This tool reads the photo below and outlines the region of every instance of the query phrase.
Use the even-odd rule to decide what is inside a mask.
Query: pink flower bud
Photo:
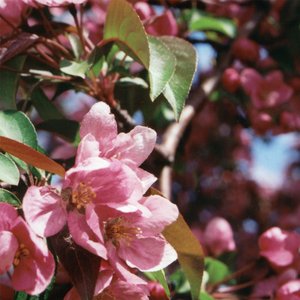
[[[223,218],[219,217],[214,217],[208,224],[206,228],[204,233],[204,237],[207,248],[211,251],[213,255],[218,256],[225,252],[230,251],[234,251],[236,248],[235,242],[233,238],[233,234],[232,229],[228,221]]]

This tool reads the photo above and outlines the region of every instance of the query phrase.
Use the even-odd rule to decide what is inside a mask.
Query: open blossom
[[[98,155],[110,159],[117,159],[131,168],[137,175],[140,179],[144,189],[144,193],[155,182],[156,178],[152,175],[139,167],[147,158],[154,148],[156,140],[156,132],[150,128],[143,126],[137,126],[128,133],[117,133],[117,124],[114,115],[110,113],[110,109],[108,105],[103,102],[98,102],[93,106],[83,119],[80,129],[80,135],[82,139],[76,161],[78,163],[89,156]]]
[[[290,267],[294,267],[295,269],[299,269],[299,251],[298,251],[300,244],[300,235],[294,232],[285,231],[277,227],[272,227],[260,236],[259,241],[260,255],[264,256],[271,264],[274,269],[280,271],[286,268]]]
[[[121,207],[112,208],[107,205],[97,205],[92,209],[89,208],[86,212],[86,218],[75,213],[71,213],[69,221],[70,232],[75,242],[81,246],[109,261],[110,264],[120,277],[126,280],[128,272],[125,267],[136,268],[142,271],[157,271],[167,266],[178,258],[174,249],[165,239],[161,234],[164,228],[176,220],[178,216],[178,210],[176,206],[162,197],[157,196],[144,197],[139,202],[140,206],[137,210],[131,205],[125,205]]]
[[[251,101],[255,108],[260,109],[264,109],[273,108],[277,106],[287,102],[293,93],[293,89],[283,82],[283,74],[279,71],[274,71],[263,77],[255,70],[250,68],[245,68],[241,73],[240,79],[241,85],[245,91],[250,97]]]
[[[91,157],[75,167],[70,169],[66,174],[63,183],[62,191],[60,193],[51,186],[32,186],[28,188],[23,200],[23,207],[25,218],[36,234],[47,237],[55,234],[61,230],[68,220],[68,213],[76,210],[83,214],[87,207],[97,204],[119,205],[138,199],[142,196],[142,188],[135,174],[130,168],[116,160],[110,161],[97,157]]]
[[[0,203],[0,282],[1,283],[11,286],[18,291],[24,291],[29,294],[32,295],[38,294],[44,291],[49,284],[54,274],[55,265],[53,256],[49,251],[45,242],[34,234],[22,218],[18,216],[16,211],[11,205],[4,203]]]

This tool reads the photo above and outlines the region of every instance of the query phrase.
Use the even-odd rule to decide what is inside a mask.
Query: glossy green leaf
[[[181,294],[185,294],[190,292],[190,285],[182,269],[180,268],[177,269],[177,270],[170,275],[170,277],[169,277],[171,282],[174,286],[175,292]]]
[[[159,282],[163,287],[165,291],[167,296],[170,297],[170,292],[166,278],[164,270],[158,270],[160,271],[152,272],[144,272],[144,273],[150,280]]]
[[[12,159],[8,157],[1,153],[0,154],[0,181],[13,185],[18,185],[20,177],[20,174],[18,169],[16,165]]]
[[[37,147],[37,135],[35,129],[33,125],[27,116],[23,113],[19,111],[8,110],[6,111],[0,111],[0,136],[8,137],[9,138],[18,141],[31,147],[35,150]]]
[[[69,75],[76,76],[80,77],[84,79],[86,76],[87,71],[89,70],[91,66],[90,65],[87,61],[78,62],[74,61],[70,61],[65,59],[60,62],[60,70],[65,73]]]
[[[111,0],[107,11],[106,20],[104,30],[104,40],[113,40],[117,42],[121,49],[129,55],[141,62],[148,70],[150,61],[150,53],[147,36],[141,21],[139,17],[133,8],[131,4],[124,0]],[[125,49],[122,48],[125,46]]]
[[[222,280],[229,275],[230,275],[230,271],[227,265],[220,261],[216,259],[210,257],[206,257],[205,260],[205,268],[209,276],[208,281],[208,283],[214,284]]]
[[[0,188],[0,202],[5,202],[10,204],[14,206],[20,206],[21,204],[21,202],[16,195],[15,195],[9,191],[4,189]]]
[[[163,36],[159,39],[169,47],[171,52],[175,55],[176,61],[176,69],[172,77],[166,86],[163,92],[164,96],[170,104],[175,114],[175,118],[178,120],[181,112],[183,108],[187,97],[191,87],[192,82],[196,69],[197,63],[197,59],[196,52],[193,46],[189,43],[180,38]]]
[[[50,101],[49,100],[45,94],[40,88],[35,88],[31,95],[31,101],[38,112],[40,116],[43,120],[60,119],[64,118],[64,117],[60,111],[56,108],[54,104]]]
[[[23,70],[24,61],[25,63],[26,56],[18,56],[10,60],[5,63],[4,66],[16,71],[5,70],[5,68],[1,69],[0,76],[0,109],[16,109],[16,94],[20,75],[19,71]]]
[[[189,29],[193,31],[206,31],[210,30],[219,32],[233,39],[236,35],[236,24],[231,20],[223,18],[218,18],[207,16],[198,13],[194,13],[193,16],[189,25]]]
[[[176,59],[174,55],[167,45],[163,43],[161,39],[150,36],[148,36],[149,43],[150,49],[150,64],[149,68],[150,88],[150,97],[153,101],[161,94],[172,77],[175,71],[176,65]]]

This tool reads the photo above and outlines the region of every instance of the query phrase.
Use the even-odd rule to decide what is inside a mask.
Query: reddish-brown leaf
[[[54,161],[43,154],[24,144],[8,138],[1,135],[0,140],[0,149],[16,157],[33,166],[61,176],[63,177],[65,173],[65,169],[59,164]]]

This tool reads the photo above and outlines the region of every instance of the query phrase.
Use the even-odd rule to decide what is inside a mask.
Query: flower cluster
[[[142,287],[147,283],[131,272],[132,267],[142,271],[154,271],[159,270],[167,266],[177,258],[176,252],[161,234],[164,228],[176,220],[178,216],[178,210],[176,206],[159,195],[143,196],[156,179],[153,175],[139,167],[154,148],[156,137],[156,132],[147,127],[137,126],[128,133],[118,133],[116,120],[110,112],[109,106],[101,101],[92,106],[90,110],[83,119],[80,130],[81,141],[79,145],[74,166],[67,171],[60,191],[50,185],[29,187],[23,199],[23,207],[25,218],[32,230],[40,237],[49,237],[55,235],[66,225],[74,242],[102,259],[98,282],[95,293],[99,294],[109,287],[115,291],[119,289],[131,290],[126,284],[135,286],[132,290],[142,295],[138,299],[146,299],[147,289]],[[102,269],[105,261],[106,267]]]

